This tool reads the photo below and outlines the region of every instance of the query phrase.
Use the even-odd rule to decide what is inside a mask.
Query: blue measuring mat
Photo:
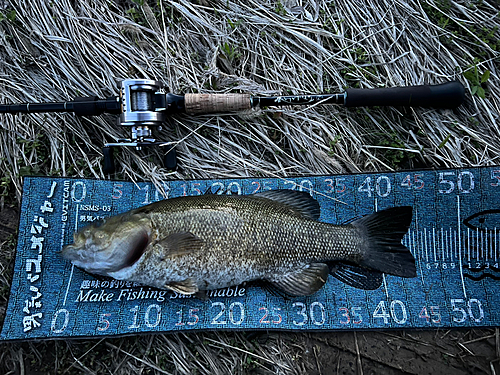
[[[187,330],[248,329],[289,330],[328,330],[394,328],[435,328],[496,326],[500,324],[500,268],[499,261],[500,219],[500,166],[467,169],[305,177],[285,179],[254,179],[167,181],[161,184],[58,178],[25,178],[14,276],[5,320],[0,338],[4,340],[101,336]],[[250,194],[272,189],[291,189],[309,191],[321,206],[321,221],[342,224],[369,213],[393,206],[413,206],[413,223],[403,241],[416,258],[417,278],[406,279],[385,275],[381,288],[370,291],[355,289],[330,276],[324,288],[309,297],[286,297],[255,286],[241,285],[210,292],[206,301],[127,282],[92,276],[71,265],[58,254],[63,245],[71,243],[74,231],[94,221],[160,200],[206,192]]]

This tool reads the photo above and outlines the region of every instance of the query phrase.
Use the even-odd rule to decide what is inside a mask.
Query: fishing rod
[[[68,102],[8,104],[0,105],[0,113],[12,113],[70,112],[78,116],[95,116],[107,113],[120,115],[119,124],[130,129],[130,138],[119,139],[114,143],[106,143],[103,148],[105,173],[114,174],[113,147],[130,146],[139,150],[143,147],[155,145],[165,147],[164,166],[169,169],[176,169],[176,158],[175,149],[164,142],[157,141],[153,136],[153,128],[161,129],[161,125],[166,121],[168,114],[185,113],[192,115],[243,111],[258,107],[325,104],[335,104],[347,107],[382,106],[402,106],[453,109],[462,104],[465,98],[465,88],[458,80],[436,85],[427,85],[390,88],[362,89],[349,88],[343,93],[329,94],[282,96],[266,97],[232,93],[224,94],[191,94],[179,95],[165,92],[164,84],[156,80],[138,79],[128,79],[121,82],[119,96],[101,99],[96,96],[86,97],[78,97]]]

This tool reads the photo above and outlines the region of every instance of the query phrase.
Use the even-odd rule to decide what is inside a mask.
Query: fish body
[[[89,272],[187,294],[194,294],[207,290],[227,287],[255,280],[264,280],[292,295],[310,295],[325,285],[329,272],[350,285],[367,289],[374,289],[369,277],[370,271],[379,276],[383,272],[403,277],[416,276],[414,257],[400,242],[411,222],[411,207],[398,207],[370,215],[347,225],[334,225],[317,221],[320,213],[318,203],[307,193],[284,190],[278,190],[247,196],[213,195],[175,198],[154,203],[108,219],[103,223],[83,228],[74,235],[74,244],[64,247],[62,255],[76,266]]]

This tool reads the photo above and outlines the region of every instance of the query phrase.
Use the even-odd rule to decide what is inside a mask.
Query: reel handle
[[[172,170],[170,171],[176,170],[177,166],[177,158],[176,149],[174,145],[170,145],[172,146],[166,146],[164,150],[164,160],[163,158],[164,167],[168,170]]]
[[[102,148],[104,158],[103,165],[103,172],[107,175],[111,175],[115,173],[115,166],[113,152],[113,148],[108,146],[106,146]]]
[[[455,109],[465,101],[465,88],[459,81],[453,81],[437,85],[427,85],[391,88],[365,89],[356,89],[352,88],[346,90],[346,96],[345,107],[351,107],[374,106],[403,106],[418,107]]]

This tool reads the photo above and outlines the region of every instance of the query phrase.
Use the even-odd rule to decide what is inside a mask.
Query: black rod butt
[[[428,85],[388,88],[370,89],[350,89],[346,90],[347,96],[345,106],[350,107],[375,106],[400,106],[455,109],[465,101],[465,88],[460,82],[456,81],[449,82],[437,85]]]

